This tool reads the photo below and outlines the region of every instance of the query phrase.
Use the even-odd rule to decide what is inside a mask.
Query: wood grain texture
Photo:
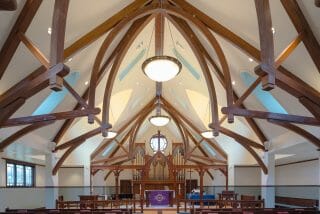
[[[290,18],[298,33],[303,33],[304,35],[302,39],[303,42],[308,52],[319,72],[320,74],[320,47],[319,43],[314,34],[307,20],[299,6],[296,0],[281,0],[281,2],[288,15]]]
[[[2,47],[0,53],[0,79],[1,79],[5,71],[18,47],[20,40],[18,34],[19,32],[24,33],[26,32],[34,17],[36,13],[42,2],[42,0],[27,0],[24,6],[11,30],[11,31]],[[7,1],[8,3],[8,0],[4,0]]]

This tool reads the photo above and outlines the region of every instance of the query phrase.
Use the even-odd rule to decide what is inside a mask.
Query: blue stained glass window
[[[17,163],[7,162],[6,166],[7,170],[6,174],[7,178],[7,186],[10,187],[30,187],[34,186],[34,166],[30,166],[23,163],[21,164]]]
[[[22,165],[16,165],[16,186],[24,186],[24,166]]]
[[[7,166],[7,186],[15,186],[15,168],[14,164],[8,163]]]

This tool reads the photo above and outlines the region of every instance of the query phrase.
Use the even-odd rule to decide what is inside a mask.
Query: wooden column
[[[200,200],[202,200],[203,200],[203,185],[204,187],[203,182],[203,178],[205,171],[205,169],[204,171],[201,167],[198,172],[199,172],[200,182]],[[200,203],[200,207],[203,207],[203,202],[201,201]]]
[[[226,183],[226,189],[228,192],[228,188],[229,182],[228,184],[229,177],[228,170],[228,166],[227,166],[225,171]]]
[[[116,195],[116,201],[118,205],[119,199],[119,178],[120,172],[123,170],[113,170],[114,175],[115,177],[115,181]]]

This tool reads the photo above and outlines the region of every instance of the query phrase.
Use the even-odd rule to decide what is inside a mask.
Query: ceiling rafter
[[[118,134],[122,133],[120,131],[120,130],[124,130],[128,127],[137,119],[139,115],[147,110],[153,106],[155,102],[155,99],[152,99],[140,110],[133,116],[128,120],[124,126],[118,130]],[[91,160],[93,160],[98,154],[104,150],[106,146],[103,144],[101,145],[99,145],[97,149],[91,154]]]
[[[164,98],[162,98],[163,104],[164,109],[168,112],[170,112],[183,120],[189,126],[199,135],[201,135],[201,131],[190,121],[185,117],[178,111]],[[225,152],[214,140],[210,139],[209,138],[208,142],[217,152],[218,153],[225,159],[227,159],[227,155]]]
[[[303,35],[302,40],[309,54],[318,70],[319,74],[320,72],[320,46],[308,22],[298,4],[296,0],[281,0],[281,2],[288,15],[290,18],[298,33],[298,34],[302,33]]]
[[[226,87],[226,86],[223,74],[220,69],[197,37],[196,35],[188,24],[188,23],[181,19],[177,17],[172,17],[178,25],[185,33],[185,34],[190,41],[191,44],[197,44],[197,46],[204,55],[209,62],[214,68],[216,76],[224,88]],[[239,98],[238,97],[235,91],[233,90],[234,97],[236,101],[235,105],[239,105],[244,108],[243,102],[250,94],[254,89],[253,87],[259,83],[255,81],[255,83],[251,85],[243,95]],[[250,118],[246,118],[247,121],[249,125],[258,137],[263,144],[267,139],[253,119]],[[222,119],[219,120],[220,126],[223,122],[227,117],[225,114]]]
[[[50,67],[52,67],[56,65],[56,64],[63,63],[64,61],[64,45],[66,25],[67,15],[68,10],[69,6],[69,0],[59,1],[61,0],[55,0],[53,16],[52,21],[52,30],[50,46]],[[49,85],[52,90],[57,91],[61,91],[63,87],[63,75],[56,74],[49,77]]]
[[[116,36],[121,30],[124,27],[132,21],[135,21],[139,19],[143,22],[144,17],[152,13],[157,7],[152,4],[131,13],[125,17],[118,23],[114,27],[110,33],[107,36],[100,47],[94,62],[91,74],[89,89],[89,107],[91,108],[95,106],[95,90],[97,79],[98,72],[102,62],[104,56],[108,48]],[[108,113],[109,112],[103,111],[102,121],[104,126],[103,130],[105,136],[106,133],[106,129],[111,128],[107,121]],[[93,122],[93,118],[89,117],[87,122],[92,123]],[[141,26],[137,26],[137,30],[140,31],[143,29]],[[110,71],[108,79],[113,79],[109,76],[114,74]],[[127,43],[130,43],[131,37],[127,38]],[[150,15],[146,22],[150,21]],[[124,56],[118,57],[118,60],[123,57]],[[122,48],[122,52],[124,52],[123,47]],[[133,32],[135,38],[135,32]],[[103,109],[107,109],[104,106]],[[113,64],[114,69],[116,68]],[[107,83],[106,87],[109,85]],[[148,9],[151,8],[151,10]]]
[[[236,142],[237,142],[243,146],[255,159],[265,174],[269,173],[268,172],[268,170],[266,166],[254,149],[251,148],[250,145],[248,145],[246,141],[241,140],[237,139]],[[164,100],[165,101],[165,105],[170,106],[170,110],[174,111],[174,113],[180,117],[180,118],[195,130],[197,130],[197,128],[195,126],[194,128],[191,126],[193,126],[191,122],[188,122],[188,121],[182,114],[172,107],[172,105],[168,102]],[[207,142],[210,142],[210,139],[208,139]],[[199,132],[198,134],[200,134]],[[214,143],[213,145],[215,145]]]
[[[2,10],[9,11],[13,11],[17,9],[17,1],[15,0],[3,0],[1,1],[0,2],[0,11]]]
[[[234,107],[229,108],[227,107],[223,107],[222,109],[222,113],[226,113],[230,110],[234,115],[247,117],[251,118],[268,119],[278,120],[283,122],[294,123],[316,126],[320,126],[320,120],[316,119],[317,118],[301,116],[285,114],[269,112],[250,110]]]
[[[272,28],[272,24],[271,13],[269,4],[269,0],[254,0],[255,4],[258,22],[260,47],[261,51],[261,63],[255,68],[255,72],[262,76],[261,80],[262,84],[262,89],[267,91],[272,90],[275,86],[275,82],[276,70],[274,64],[274,46]]]
[[[217,126],[218,119],[219,121],[218,114],[218,108],[217,97],[215,88],[211,74],[209,68],[205,59],[199,50],[199,48],[196,43],[192,43],[187,34],[183,30],[178,23],[176,23],[174,19],[171,18],[171,16],[167,16],[167,17],[174,25],[184,37],[188,43],[197,59],[199,63],[206,81],[210,100],[212,115],[212,123],[215,124],[215,135],[218,135],[219,125],[219,123]]]
[[[119,69],[122,61],[126,54],[129,48],[139,34],[148,23],[154,18],[154,13],[146,18],[142,18],[142,23],[138,26],[137,26],[136,30],[127,40],[123,42],[123,47],[119,50],[118,55],[117,55],[109,73],[104,93],[102,112],[102,135],[106,137],[107,131],[107,129],[111,128],[111,125],[109,123],[109,110],[111,99],[111,95],[113,87],[113,84]],[[101,61],[101,60],[105,52],[107,46],[103,46],[109,43],[108,42],[109,35],[113,35],[111,34],[115,31],[112,31],[108,36],[105,41],[102,45],[95,60],[94,67],[92,73],[93,74],[94,73],[95,65],[99,65],[100,67]],[[91,97],[92,95],[90,90],[89,99],[89,106],[90,104]],[[91,82],[90,84],[90,89],[91,87]]]
[[[20,33],[24,33],[26,32],[34,17],[42,2],[42,0],[27,0],[15,23],[12,28],[10,33],[1,49],[0,54],[0,79],[1,79],[12,58],[18,47],[20,43],[20,40],[18,34]],[[3,1],[9,3],[14,1],[8,0]]]
[[[53,124],[56,121],[46,121],[42,122],[34,123],[21,129],[10,136],[2,141],[0,144],[0,151],[4,151],[4,149],[10,145],[15,142],[20,138],[24,136],[33,131],[46,126],[49,125]]]
[[[260,51],[252,45],[219,23],[184,0],[175,0],[175,3],[185,10],[186,10],[193,14],[205,24],[208,28],[217,33],[227,40],[229,41],[245,53],[251,57],[258,62],[262,61],[261,60],[260,55]],[[318,105],[320,105],[320,93],[302,80],[294,75],[292,73],[282,66],[279,66],[278,71],[276,77],[276,85],[286,91],[290,94],[298,98],[303,97],[303,96],[309,99],[314,101]]]
[[[318,148],[320,148],[320,139],[302,128],[301,128],[298,126],[293,124],[270,119],[270,120],[267,121],[277,125],[285,128],[301,136],[309,141],[313,144]]]
[[[6,59],[9,62],[17,47],[20,41],[18,39],[18,35],[14,36],[15,32],[24,33],[30,24],[32,19],[43,0],[28,0],[25,5],[8,38],[1,50],[0,56],[2,54],[7,57],[0,57],[0,60],[5,60],[0,62],[0,78],[6,67]],[[98,39],[101,36],[107,32],[129,12],[135,10],[149,1],[143,0],[137,0],[126,7],[98,26],[80,38],[70,46],[64,50],[64,59],[66,59]],[[21,81],[8,90],[0,96],[0,106],[1,112],[6,112],[3,109],[5,105],[8,105],[16,95],[23,95],[23,98],[26,99],[32,96],[49,85],[49,82],[43,81],[43,77],[40,81],[35,81],[35,79],[40,77],[51,76],[50,72],[47,72],[45,67],[41,66]],[[59,142],[66,131],[71,125],[74,119],[67,119],[58,133],[54,138],[54,142]],[[13,106],[7,106],[12,114],[25,103],[21,101]],[[30,81],[33,81],[33,88],[30,88]],[[6,114],[8,119],[11,115],[10,114]],[[103,73],[104,69],[99,71]],[[6,58],[10,56],[10,60]],[[83,97],[86,98],[85,93]],[[78,108],[73,109],[77,110]],[[102,68],[104,68],[105,64]]]

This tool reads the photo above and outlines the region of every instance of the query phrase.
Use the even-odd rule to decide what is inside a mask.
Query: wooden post
[[[203,198],[203,178],[205,171],[205,169],[204,171],[201,167],[200,170],[197,172],[199,172],[200,180],[200,201],[201,199],[200,204],[201,209],[203,206],[203,200],[202,202]]]
[[[114,175],[115,177],[115,181],[116,195],[116,202],[118,205],[119,199],[119,178],[120,172],[123,170],[113,170]]]
[[[226,172],[225,170],[226,174],[225,172],[226,182],[226,189],[228,192],[228,183],[229,185],[228,180],[229,176],[228,172],[228,168],[230,167],[226,166]]]

